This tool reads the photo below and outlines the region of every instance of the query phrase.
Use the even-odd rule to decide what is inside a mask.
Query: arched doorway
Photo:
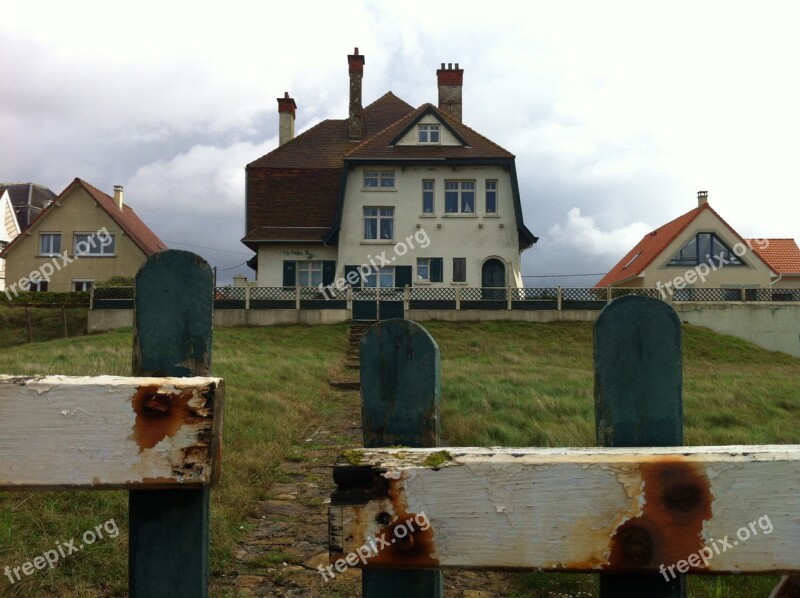
[[[504,299],[504,291],[500,290],[495,291],[490,289],[493,287],[505,288],[506,284],[506,276],[504,263],[498,259],[493,258],[485,261],[482,267],[482,275],[483,299],[490,300],[500,300]]]

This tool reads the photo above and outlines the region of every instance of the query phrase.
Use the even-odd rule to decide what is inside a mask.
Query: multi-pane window
[[[395,176],[393,171],[368,171],[364,173],[364,188],[373,190],[388,189],[395,189]]]
[[[371,271],[364,279],[364,286],[371,288],[395,288],[395,268],[392,266],[387,266]]]
[[[448,179],[445,183],[445,213],[466,213],[471,214],[475,212],[475,180],[465,180],[457,181]]]
[[[322,283],[322,275],[323,265],[321,261],[296,261],[296,267],[297,285],[303,287],[319,287]]]
[[[462,257],[453,258],[453,282],[466,282],[466,258]]]
[[[111,256],[115,255],[115,235],[112,233],[99,234],[95,233],[75,233],[75,254],[79,256]]]
[[[695,266],[702,263],[713,264],[719,267],[730,265],[740,266],[745,264],[715,233],[704,232],[698,234],[673,256],[668,265],[673,266]]]
[[[394,207],[385,208],[369,207],[363,208],[364,230],[364,240],[393,240]]]
[[[422,180],[422,210],[423,214],[434,214],[434,180]]]
[[[43,281],[34,282],[30,281],[29,292],[48,292],[48,281]]]
[[[422,124],[418,126],[418,142],[421,144],[440,144],[440,125],[436,124]]]
[[[430,281],[430,266],[431,258],[417,258],[417,280],[422,281]]]
[[[75,292],[89,292],[94,284],[94,280],[72,280],[72,290]]]
[[[55,255],[61,252],[61,233],[40,233],[40,240],[39,255]]]
[[[497,211],[497,180],[486,180],[485,197],[485,212],[488,214],[495,214]]]

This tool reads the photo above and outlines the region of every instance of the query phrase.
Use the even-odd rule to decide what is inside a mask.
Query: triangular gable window
[[[703,232],[696,235],[679,251],[668,262],[668,266],[696,266],[703,263],[717,267],[732,266],[741,266],[746,265],[732,249],[714,233]]]
[[[402,145],[460,145],[468,147],[466,140],[447,122],[441,119],[432,107],[428,107],[414,118],[405,128],[390,141],[389,146]],[[446,142],[445,133],[449,133],[450,143]]]

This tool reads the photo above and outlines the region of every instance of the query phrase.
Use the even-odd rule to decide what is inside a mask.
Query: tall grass
[[[326,384],[346,351],[346,325],[313,327],[227,328],[214,330],[213,374],[224,377],[227,388],[222,481],[212,492],[212,576],[216,579],[243,569],[232,557],[236,544],[244,540],[251,520],[258,517],[257,502],[267,497],[270,483],[281,480],[281,463],[303,458],[304,439],[328,418],[335,418],[342,399]],[[525,324],[505,322],[462,324],[432,322],[425,325],[440,346],[442,358],[443,434],[448,444],[466,446],[592,446],[594,442],[592,328],[589,323]],[[125,492],[81,492],[73,493],[0,493],[0,596],[121,596],[126,594],[127,498]],[[800,434],[800,360],[760,349],[743,341],[687,326],[684,330],[684,397],[687,444],[796,443]],[[57,373],[81,375],[130,374],[132,337],[129,329],[101,335],[0,349],[0,372],[19,374]],[[116,539],[99,541],[52,570],[39,571],[14,586],[1,576],[4,565],[19,565],[62,541],[75,537],[113,517],[122,532]],[[516,575],[509,596],[595,596],[596,577],[589,575]],[[690,576],[690,597],[767,596],[776,578]]]

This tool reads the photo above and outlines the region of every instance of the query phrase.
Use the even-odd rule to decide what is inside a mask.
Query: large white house
[[[288,94],[278,100],[280,147],[247,165],[246,234],[242,241],[258,254],[251,263],[256,269],[258,287],[315,287],[345,283],[354,287],[399,287],[428,285],[432,287],[521,287],[520,254],[538,240],[523,223],[514,155],[461,122],[463,70],[450,64],[437,70],[439,105],[425,104],[416,109],[389,92],[363,109],[361,93],[365,57],[356,50],[348,58],[350,85],[349,118],[324,121],[294,138],[296,103]]]

